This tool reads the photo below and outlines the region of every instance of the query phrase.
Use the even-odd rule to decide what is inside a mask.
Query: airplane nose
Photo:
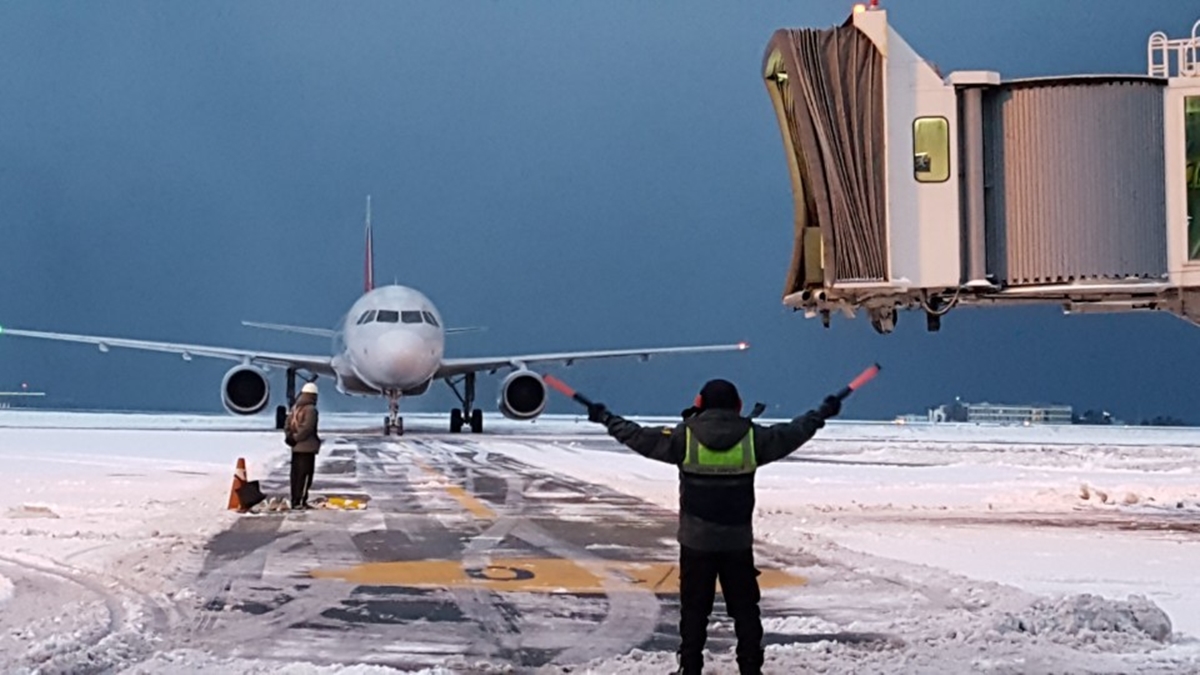
[[[376,365],[387,384],[391,386],[417,386],[431,375],[433,356],[432,349],[417,335],[397,331],[383,334],[378,339],[374,353]]]

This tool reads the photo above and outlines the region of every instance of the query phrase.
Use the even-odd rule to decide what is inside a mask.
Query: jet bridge
[[[781,29],[771,37],[764,54],[763,77],[780,126],[794,202],[793,253],[784,288],[784,304],[829,324],[832,315],[864,312],[879,333],[892,332],[900,309],[922,311],[929,331],[939,329],[942,315],[959,306],[1061,303],[1067,313],[1165,310],[1200,325],[1200,20],[1187,38],[1173,39],[1160,32],[1149,36],[1146,74],[1084,75],[1008,80],[991,71],[940,72],[912,49],[888,23],[886,10],[860,5],[843,25],[827,29]]]

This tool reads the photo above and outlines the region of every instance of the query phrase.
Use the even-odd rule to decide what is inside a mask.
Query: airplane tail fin
[[[374,273],[373,236],[371,222],[371,198],[368,194],[366,203],[365,234],[364,287],[364,292],[369,292],[375,289]]]

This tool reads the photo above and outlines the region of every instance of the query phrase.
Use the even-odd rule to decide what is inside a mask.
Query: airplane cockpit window
[[[356,323],[356,325],[362,325],[369,322],[372,318],[373,310],[367,310],[362,313]]]
[[[422,323],[422,315],[420,311],[403,311],[401,314],[401,322],[407,324],[417,324]]]
[[[400,319],[400,313],[394,310],[378,310],[376,321],[383,323],[398,323]]]
[[[432,313],[428,311],[424,311],[422,314],[424,318],[426,323],[436,327],[439,326],[438,322]]]

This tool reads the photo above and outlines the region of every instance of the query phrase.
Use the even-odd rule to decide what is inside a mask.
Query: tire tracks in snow
[[[15,662],[34,669],[40,673],[103,673],[139,662],[151,653],[153,643],[171,629],[168,612],[152,597],[109,575],[95,573],[48,558],[33,559],[9,554],[0,554],[0,567],[8,567],[26,575],[37,576],[84,590],[103,606],[107,619],[102,624],[82,631],[76,630],[63,642],[58,642],[63,634],[51,634]],[[143,614],[149,619],[144,623],[136,619]]]

